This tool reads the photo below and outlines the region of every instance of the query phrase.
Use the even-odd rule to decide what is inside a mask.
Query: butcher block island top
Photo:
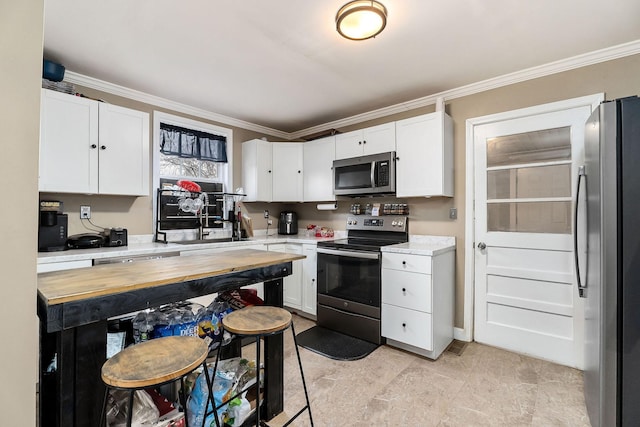
[[[303,255],[247,249],[239,249],[221,253],[184,257],[173,257],[141,261],[133,263],[109,264],[77,269],[38,274],[38,291],[40,299],[49,306],[114,294],[122,293],[176,283],[196,281],[235,272],[270,266],[302,259]]]

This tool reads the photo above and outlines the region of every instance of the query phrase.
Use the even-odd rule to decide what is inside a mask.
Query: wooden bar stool
[[[259,383],[261,338],[271,335],[280,334],[290,327],[292,332],[300,372],[305,395],[306,405],[301,409],[282,426],[287,426],[306,410],[308,411],[311,424],[313,427],[313,422],[307,389],[293,323],[291,313],[282,308],[270,306],[251,306],[230,313],[222,319],[223,329],[239,337],[250,337],[255,338],[256,348],[257,387],[256,400],[256,426],[269,426],[260,418],[260,400]],[[218,407],[214,409],[216,426],[221,427],[217,414],[217,409],[223,406],[228,402],[222,402]],[[214,378],[219,358],[219,351],[214,366]]]
[[[182,336],[171,336],[151,340],[128,347],[115,355],[103,364],[101,376],[107,387],[104,400],[101,417],[101,426],[105,425],[106,419],[106,409],[109,388],[129,390],[127,425],[131,426],[132,419],[133,397],[136,390],[159,386],[180,379],[182,390],[180,396],[185,416],[185,425],[188,425],[187,408],[184,384],[184,377],[200,366],[203,366],[209,388],[211,383],[206,365],[206,359],[208,355],[208,345],[206,341],[196,337]],[[209,393],[209,401],[213,404],[211,393]]]

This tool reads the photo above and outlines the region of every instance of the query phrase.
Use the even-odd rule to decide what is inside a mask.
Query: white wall
[[[36,426],[36,366],[38,358],[38,340],[36,310],[36,269],[38,192],[37,188],[40,90],[41,82],[44,0],[31,0],[9,1],[0,1],[0,112],[2,157],[0,171],[0,180],[5,195],[0,212],[0,222],[3,226],[0,262],[0,300],[2,304],[0,311],[0,337],[2,345],[0,360],[0,399],[3,409],[0,424],[7,426]]]

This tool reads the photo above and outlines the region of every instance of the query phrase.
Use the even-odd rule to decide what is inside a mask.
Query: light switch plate
[[[457,219],[457,208],[450,208],[449,213],[449,218],[452,219]]]

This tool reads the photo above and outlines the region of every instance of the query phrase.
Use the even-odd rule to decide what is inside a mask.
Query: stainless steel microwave
[[[334,195],[356,196],[361,195],[378,195],[395,194],[396,188],[395,163],[395,152],[388,152],[384,153],[337,160],[333,161],[334,187]]]

